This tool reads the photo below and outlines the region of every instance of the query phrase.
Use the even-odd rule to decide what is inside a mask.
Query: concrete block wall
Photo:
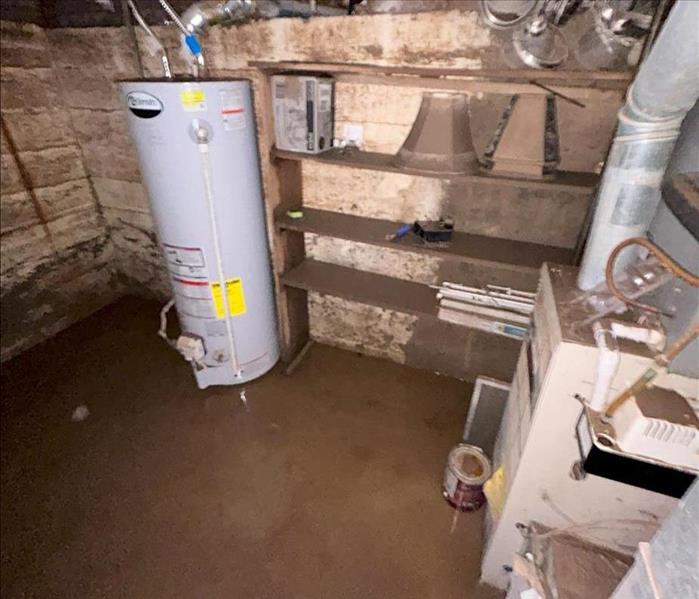
[[[170,291],[160,261],[159,247],[117,94],[116,80],[137,76],[135,54],[125,30],[118,28],[54,29],[46,35],[56,61],[53,67],[83,160],[83,169],[90,179],[113,250],[113,264],[124,289],[165,298]],[[227,77],[242,76],[255,78],[248,61],[307,61],[466,68],[504,68],[501,35],[480,25],[476,11],[456,10],[406,14],[384,14],[304,20],[288,19],[255,22],[232,28],[213,27],[202,39],[212,76]],[[304,201],[307,205],[363,215],[409,221],[419,217],[453,216],[462,231],[573,248],[587,208],[588,198],[561,192],[545,194],[516,190],[494,193],[494,188],[475,184],[460,189],[440,180],[303,163]],[[310,293],[311,333],[317,340],[402,361],[418,326],[410,316]],[[474,284],[506,281],[530,289],[537,283],[531,274],[472,266],[456,268],[439,260],[309,235],[306,242],[309,257],[432,284],[446,278]],[[392,153],[400,146],[419,108],[422,89],[345,83],[337,85],[336,136],[341,137],[346,123],[363,125],[365,149]],[[603,160],[621,98],[616,101],[600,102],[581,109],[559,103],[563,169],[592,170]],[[472,128],[477,149],[484,149],[508,97],[492,95],[473,95]],[[176,73],[184,73],[187,68],[179,53],[179,35],[173,27],[155,27],[168,49]],[[137,32],[146,76],[161,76],[159,57],[150,55],[143,35]],[[36,65],[37,73],[23,85],[41,88],[42,66]]]
[[[36,25],[1,22],[2,104],[1,190],[0,199],[1,217],[0,248],[1,257],[2,346],[0,357],[4,360],[48,337],[118,297],[111,260],[111,250],[106,224],[91,185],[85,160],[71,116],[65,107],[49,41],[44,31]]]

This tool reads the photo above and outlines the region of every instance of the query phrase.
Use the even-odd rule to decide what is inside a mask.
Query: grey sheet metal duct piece
[[[652,50],[640,68],[634,81],[628,90],[626,103],[619,113],[619,123],[598,192],[596,210],[578,279],[578,286],[585,291],[603,282],[606,262],[611,250],[622,241],[631,237],[644,235],[654,215],[660,199],[660,189],[664,174],[684,117],[699,98],[699,3],[692,0],[677,0]],[[619,258],[616,268],[621,269],[635,258],[634,250],[626,250]]]
[[[468,107],[469,101],[467,95],[436,92],[428,92],[423,94],[421,106],[409,134],[393,160],[394,164],[407,172],[416,171],[425,171],[448,174],[476,173],[480,168],[472,140]]]
[[[684,119],[680,134],[667,167],[663,189],[663,199],[649,227],[649,237],[683,267],[693,272],[698,271],[699,259],[699,101]],[[699,322],[699,290],[676,278],[672,284],[665,285],[645,297],[644,301],[667,311],[673,317],[661,316],[667,334],[668,343],[672,343],[694,324]],[[695,340],[671,362],[670,372],[699,378],[699,338]]]
[[[554,95],[517,94],[513,96],[504,111],[492,139],[484,153],[482,161],[483,170],[494,174],[541,179],[554,177],[560,161],[559,140],[555,99]]]

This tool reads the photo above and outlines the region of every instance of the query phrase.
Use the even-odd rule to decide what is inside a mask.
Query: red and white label
[[[211,293],[209,281],[200,279],[194,279],[177,276],[172,276],[171,279],[173,290],[176,296],[178,309],[182,310],[186,314],[194,318],[215,319],[216,316]]]
[[[173,275],[172,280],[173,289],[177,294],[194,299],[202,299],[211,300],[211,294],[208,280],[190,280],[175,276]]]
[[[221,115],[225,131],[237,130],[245,128],[245,110],[242,93],[237,90],[225,90],[220,92],[221,104]]]

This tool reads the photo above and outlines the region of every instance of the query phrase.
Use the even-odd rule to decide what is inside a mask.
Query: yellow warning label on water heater
[[[244,314],[246,310],[242,281],[241,278],[226,279],[226,299],[231,317]],[[212,296],[214,304],[217,319],[223,319],[225,315],[225,307],[220,282],[211,283]]]
[[[180,95],[181,103],[185,111],[202,111],[206,110],[205,94],[203,90],[199,89],[188,89],[181,92]]]

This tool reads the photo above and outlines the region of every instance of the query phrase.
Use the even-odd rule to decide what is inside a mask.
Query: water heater
[[[151,207],[170,280],[182,335],[172,343],[192,365],[199,387],[242,383],[260,376],[274,366],[280,355],[270,258],[267,240],[250,84],[246,81],[139,81],[120,84],[130,129],[138,151],[140,168],[150,199]]]

